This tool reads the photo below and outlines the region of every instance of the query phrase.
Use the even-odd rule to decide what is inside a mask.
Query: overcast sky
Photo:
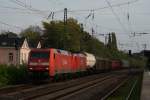
[[[135,52],[137,52],[145,48],[150,50],[150,34],[144,35],[138,35],[138,34],[135,36],[130,33],[139,33],[143,32],[150,33],[150,0],[0,0],[0,31],[4,30],[8,30],[19,33],[22,29],[26,28],[30,25],[38,25],[42,27],[41,21],[47,21],[47,17],[51,12],[55,12],[54,14],[54,18],[53,20],[63,20],[63,9],[66,8],[68,9],[68,17],[72,17],[76,19],[81,23],[83,23],[84,27],[86,31],[91,32],[92,26],[96,34],[107,34],[110,32],[116,32],[118,43],[119,48],[123,50],[127,50],[131,49]],[[100,41],[104,42],[104,38],[105,37],[96,35],[94,36],[100,39]],[[92,13],[94,16],[94,18],[92,18]],[[48,20],[52,20],[53,19],[49,18]],[[91,14],[91,16],[87,16]]]

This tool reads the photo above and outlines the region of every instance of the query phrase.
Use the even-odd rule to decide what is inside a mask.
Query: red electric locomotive
[[[36,50],[38,49],[34,49],[30,51],[29,58],[28,67],[29,71],[38,72],[42,72],[50,70],[49,69],[49,63],[50,51],[47,49],[40,49]]]
[[[29,57],[28,67],[29,71],[36,72],[49,72],[49,74],[52,78],[53,77],[58,74],[71,73],[81,72],[86,70],[86,59],[85,55],[79,53],[77,54],[73,54],[70,52],[64,50],[49,48],[51,49],[35,49],[31,50]]]

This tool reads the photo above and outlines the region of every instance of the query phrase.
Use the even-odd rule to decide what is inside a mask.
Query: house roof
[[[15,37],[15,38],[1,37],[0,38],[0,47],[16,47],[14,46],[21,47],[22,46],[24,39],[22,38]]]
[[[34,43],[28,40],[27,39],[28,45],[30,48],[37,48],[37,46],[39,42],[40,41],[35,41]]]
[[[144,50],[139,53],[142,54],[145,56],[150,57],[150,50]]]
[[[14,37],[0,36],[0,47],[19,47],[20,48],[23,44],[25,40],[25,38]],[[40,41],[37,41],[34,43],[28,40],[27,39],[28,46],[31,48],[37,48],[37,46],[39,42]]]

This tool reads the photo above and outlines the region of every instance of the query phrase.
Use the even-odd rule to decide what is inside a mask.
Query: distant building
[[[19,57],[20,62],[18,63],[22,64],[26,64],[28,61],[28,56],[30,51],[30,47],[29,47],[26,37],[23,42],[24,43],[20,43],[22,44],[18,46],[20,47],[17,48],[19,48],[19,52],[20,56],[19,55],[20,59]]]
[[[146,57],[147,59],[147,65],[146,65],[149,70],[150,70],[150,50],[143,50],[143,52],[142,50],[140,54]]]
[[[22,38],[12,37],[14,38],[10,37],[12,38],[8,37],[0,37],[0,64],[5,64],[9,65],[11,64],[15,65],[20,64],[26,64],[28,61],[28,56],[31,49],[32,48],[41,48],[41,45],[39,41],[37,44],[32,45],[28,42],[26,38]]]
[[[26,38],[25,38],[21,46],[20,47],[20,51],[19,49],[20,53],[19,51],[20,55],[20,64],[27,64],[28,62],[29,53],[32,48],[41,48],[41,44],[39,40],[37,43],[33,44],[29,41],[28,42]]]

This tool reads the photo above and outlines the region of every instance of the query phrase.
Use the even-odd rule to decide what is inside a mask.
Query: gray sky
[[[97,34],[106,34],[110,32],[116,32],[117,35],[118,45],[120,49],[125,50],[131,49],[135,52],[139,51],[143,49],[144,49],[144,44],[147,44],[146,49],[150,49],[150,34],[144,35],[138,35],[134,37],[131,33],[137,32],[135,33],[145,32],[150,33],[150,12],[149,7],[150,9],[150,0],[0,0],[0,31],[4,30],[8,30],[16,32],[20,32],[22,29],[26,28],[30,25],[40,25],[42,28],[41,21],[47,21],[47,17],[50,13],[51,12],[55,12],[54,16],[54,20],[64,19],[63,18],[63,10],[64,8],[68,8],[68,17],[72,17],[78,20],[79,22],[84,24],[84,29],[90,32],[91,32],[91,28],[94,27],[93,28]],[[93,20],[91,15],[87,20],[86,18],[90,13],[94,13],[94,18]],[[95,35],[99,39],[104,42],[104,37]],[[112,6],[112,10],[111,8],[108,4],[108,1],[110,5],[115,5],[122,4],[119,6]],[[101,8],[106,7],[105,10]],[[93,10],[96,9],[99,8],[99,10]],[[128,18],[128,13],[129,15],[129,21]],[[126,4],[129,2],[131,4]],[[85,11],[80,11],[82,10],[87,10]],[[39,10],[41,11],[36,11]],[[53,19],[48,19],[51,20]]]

